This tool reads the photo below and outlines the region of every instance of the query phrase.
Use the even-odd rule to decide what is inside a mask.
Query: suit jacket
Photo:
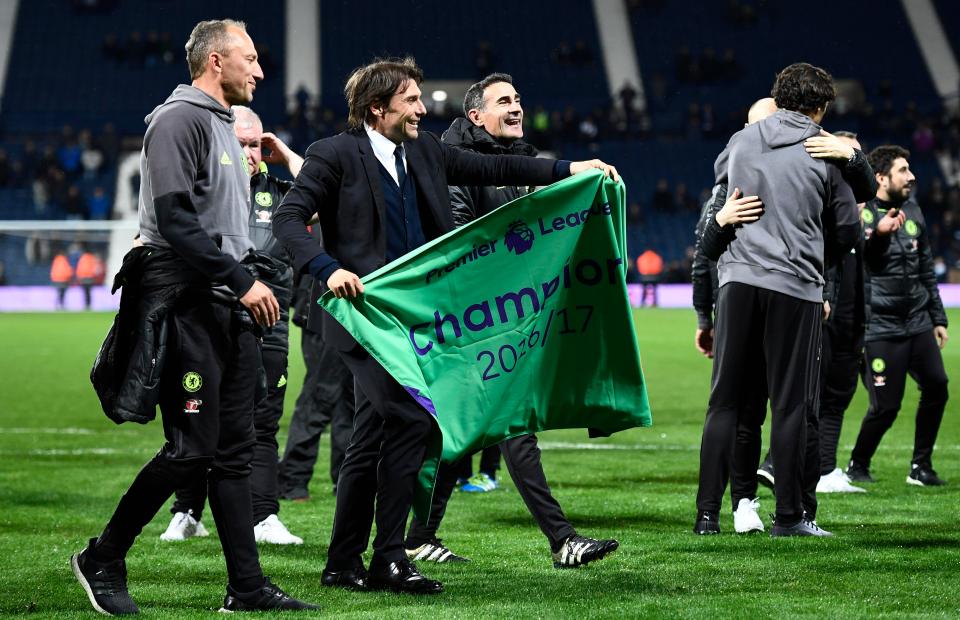
[[[307,150],[304,164],[294,186],[286,195],[273,217],[274,234],[290,251],[296,271],[304,271],[315,257],[327,253],[344,268],[362,277],[386,264],[386,207],[378,161],[363,127],[312,143]],[[569,166],[553,160],[499,155],[480,155],[445,145],[432,133],[421,131],[418,140],[404,142],[408,172],[414,180],[421,223],[427,241],[455,229],[447,185],[547,185],[569,174]],[[324,317],[324,340],[342,351],[352,349],[357,343],[330,315]],[[324,242],[320,244],[304,226],[316,212]]]

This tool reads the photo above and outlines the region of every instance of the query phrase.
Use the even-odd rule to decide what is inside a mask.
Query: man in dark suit
[[[475,154],[445,146],[434,134],[419,132],[419,121],[426,113],[419,86],[423,75],[411,57],[403,60],[378,60],[353,72],[344,89],[350,111],[350,130],[309,146],[304,167],[274,218],[274,232],[292,252],[295,269],[306,271],[328,286],[338,298],[352,298],[364,292],[359,278],[455,228],[447,185],[544,185],[596,167],[616,180],[616,169],[598,160],[579,162]],[[356,380],[356,414],[353,436],[341,469],[332,536],[322,581],[325,585],[425,593],[441,593],[443,584],[423,577],[404,554],[403,531],[432,423],[426,410],[330,316],[324,316],[324,339],[337,349]],[[368,573],[363,567],[361,556],[366,547],[374,517],[378,526]],[[325,244],[320,245],[304,226],[316,213]]]

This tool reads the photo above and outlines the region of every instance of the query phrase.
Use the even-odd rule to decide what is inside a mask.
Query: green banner
[[[623,183],[613,183],[598,171],[574,176],[521,198],[406,255],[362,279],[366,292],[355,300],[336,299],[330,292],[319,301],[436,420],[443,437],[436,436],[420,479],[431,480],[438,456],[448,463],[510,437],[548,429],[589,428],[597,435],[652,424],[626,286],[625,191]],[[430,493],[419,495],[415,507],[418,516],[426,516]]]

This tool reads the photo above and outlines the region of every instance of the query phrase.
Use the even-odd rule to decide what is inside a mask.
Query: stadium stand
[[[669,263],[687,261],[696,217],[695,209],[658,210],[651,207],[654,188],[662,178],[672,190],[682,183],[695,201],[711,188],[713,162],[731,133],[741,128],[748,104],[768,92],[777,69],[800,59],[824,66],[864,94],[862,105],[836,106],[825,119],[826,128],[856,130],[869,148],[888,141],[909,146],[923,198],[935,178],[941,185],[935,216],[946,213],[936,231],[940,252],[949,266],[960,260],[960,189],[948,171],[960,155],[960,117],[945,114],[899,1],[876,2],[868,19],[858,5],[815,0],[803,6],[812,19],[796,19],[795,10],[782,3],[746,0],[691,5],[675,0],[626,0],[647,108],[625,119],[607,81],[593,8],[589,2],[566,3],[563,12],[547,0],[519,3],[509,9],[510,28],[489,28],[487,7],[453,6],[441,0],[397,0],[390,13],[417,21],[418,38],[399,33],[392,19],[369,19],[370,5],[344,0],[326,0],[320,4],[321,93],[291,93],[297,85],[284,84],[284,49],[287,21],[282,4],[269,7],[255,0],[176,3],[160,0],[100,2],[97,11],[79,11],[67,0],[20,2],[0,120],[0,147],[15,166],[0,176],[0,219],[65,219],[64,190],[57,175],[35,187],[44,149],[63,147],[63,125],[89,130],[108,160],[97,177],[71,176],[88,203],[99,186],[111,202],[117,191],[116,150],[137,148],[144,115],[178,83],[188,81],[181,48],[192,26],[201,19],[229,15],[247,22],[264,60],[267,77],[257,88],[255,105],[267,127],[278,129],[300,152],[312,141],[344,129],[343,80],[353,68],[376,55],[415,55],[429,79],[470,81],[494,70],[512,73],[524,98],[528,139],[542,149],[570,159],[600,157],[618,165],[642,219],[629,223],[631,256],[651,246]],[[960,8],[952,1],[933,2],[955,49],[960,36]],[[881,23],[885,40],[896,41],[895,52],[879,57],[871,49]],[[32,272],[15,269],[17,252],[0,245],[8,276]],[[430,114],[423,126],[441,133],[451,119]],[[363,38],[348,25],[364,22]],[[105,133],[106,122],[116,127],[116,134]]]

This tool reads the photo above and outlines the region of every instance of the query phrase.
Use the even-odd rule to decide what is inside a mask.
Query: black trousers
[[[527,508],[548,540],[552,551],[558,551],[565,540],[577,532],[564,514],[561,507],[550,491],[544,472],[536,435],[528,434],[509,439],[499,444],[510,475]],[[438,471],[429,521],[425,524],[415,518],[411,519],[405,546],[409,549],[414,549],[436,538],[438,529],[445,513],[448,502],[453,492],[458,476],[458,464],[441,465]]]
[[[98,559],[110,560],[124,557],[138,535],[176,489],[195,479],[207,481],[210,504],[226,563],[229,582],[236,590],[249,591],[261,586],[263,578],[252,528],[252,508],[249,480],[255,440],[253,417],[254,392],[258,369],[258,347],[251,320],[242,309],[197,300],[172,312],[168,356],[164,367],[160,405],[166,442],[156,456],[145,465],[121,500],[93,550]]]
[[[352,430],[355,406],[353,377],[334,348],[326,345],[319,333],[302,329],[301,348],[306,370],[305,380],[291,418],[287,440],[279,470],[280,496],[290,499],[308,497],[308,485],[312,479],[322,433],[330,425],[331,451],[330,478],[335,488]]]
[[[767,396],[765,374],[762,368],[757,368],[756,375],[758,379],[757,384],[752,386],[748,397],[744,399],[742,408],[737,417],[735,443],[731,463],[730,479],[732,508],[735,512],[741,499],[755,499],[758,495],[757,469],[760,463],[760,456],[762,448],[762,428],[767,412]],[[715,503],[720,504],[719,497]]]
[[[482,449],[481,453],[478,471],[486,474],[495,479],[500,466],[501,448],[497,445]],[[473,456],[469,458],[465,458],[450,467],[455,467],[456,474],[458,479],[468,479],[474,475],[473,462]]]
[[[334,520],[326,567],[331,570],[343,570],[362,566],[361,556],[367,546],[372,525],[375,519],[378,533],[374,539],[371,566],[404,560],[403,532],[411,506],[417,477],[425,456],[427,440],[435,423],[430,416],[396,380],[373,358],[357,345],[352,351],[339,353],[355,379],[356,410],[353,433],[339,475]]]
[[[864,382],[868,392],[870,405],[861,427],[851,458],[861,465],[868,466],[884,434],[892,425],[900,409],[908,373],[916,382],[920,390],[920,397],[916,415],[916,425],[912,465],[931,466],[932,453],[948,398],[948,378],[945,371],[942,357],[932,330],[914,336],[901,339],[867,342],[865,346],[865,369]]]
[[[256,439],[251,467],[250,484],[253,509],[253,524],[259,523],[271,514],[278,514],[280,509],[278,499],[278,448],[277,435],[282,414],[286,388],[287,366],[287,351],[272,349],[263,349],[261,355],[267,386],[266,394],[254,407],[254,426]],[[206,497],[206,481],[198,477],[176,491],[171,513],[190,512],[197,520],[201,519]]]
[[[843,417],[855,394],[863,352],[863,327],[855,322],[847,321],[836,321],[841,317],[837,317],[823,325],[823,343],[820,402],[820,475],[830,474],[837,466],[836,461],[837,448],[842,428]]]
[[[762,359],[772,415],[771,445],[775,470],[776,516],[778,523],[789,524],[799,521],[803,510],[804,467],[819,468],[818,462],[807,458],[807,423],[815,418],[818,395],[822,305],[772,291],[738,283],[730,283],[720,288],[717,305],[715,353],[710,401],[703,432],[697,507],[699,511],[719,512],[723,494],[730,474],[730,466],[738,425],[751,409],[748,404],[755,396],[758,384],[764,378],[756,376],[757,361]]]

